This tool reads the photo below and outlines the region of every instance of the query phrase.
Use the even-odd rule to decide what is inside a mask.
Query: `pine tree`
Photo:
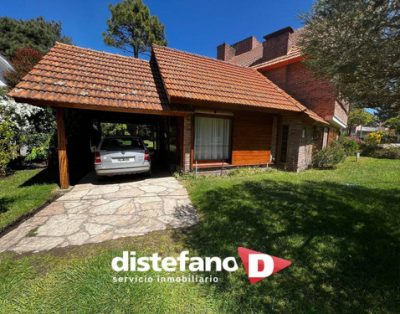
[[[58,41],[66,43],[71,43],[71,39],[62,35],[61,28],[61,23],[52,21],[47,21],[40,17],[28,20],[19,20],[6,17],[0,17],[0,54],[11,60],[17,50],[21,48],[26,48],[28,47],[33,48],[43,53],[45,53]]]
[[[164,27],[160,22],[157,17],[151,16],[148,7],[140,0],[125,0],[115,5],[110,5],[109,8],[111,12],[111,18],[107,21],[108,29],[103,35],[105,43],[108,45],[116,47],[128,52],[133,53],[134,58],[138,58],[140,54],[150,50],[151,44],[167,45],[164,33]]]

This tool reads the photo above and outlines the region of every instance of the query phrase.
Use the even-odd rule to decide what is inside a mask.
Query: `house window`
[[[194,154],[194,159],[199,161],[216,160],[230,160],[231,120],[232,119],[197,116],[195,118],[195,131]]]
[[[289,126],[285,125],[283,125],[282,128],[281,142],[280,155],[280,161],[282,162],[286,162],[287,160],[287,154],[288,140],[289,130]]]

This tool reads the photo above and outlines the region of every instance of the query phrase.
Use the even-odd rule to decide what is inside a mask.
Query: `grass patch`
[[[52,197],[53,193],[57,187],[53,175],[49,173],[47,169],[35,169],[33,170],[23,170],[17,171],[13,174],[7,177],[0,179],[0,230],[1,230],[24,214],[28,213],[40,206]]]
[[[243,246],[292,260],[294,265],[281,273],[254,286],[248,285],[245,278],[239,273],[226,275],[225,284],[218,286],[219,298],[229,300],[225,305],[228,312],[245,308],[250,311],[307,312],[394,312],[399,308],[400,252],[400,161],[363,158],[357,163],[354,158],[349,158],[335,170],[310,170],[298,174],[278,171],[246,177],[211,178],[186,181],[192,199],[201,214],[201,225],[195,227],[186,237],[186,246],[196,248],[200,255],[236,255],[237,246]]]
[[[68,250],[58,249],[48,253],[41,253],[19,257],[13,254],[8,253],[0,255],[0,313],[35,313],[39,312],[48,313],[185,313],[214,313],[218,311],[219,305],[218,300],[213,300],[211,295],[207,295],[203,286],[189,283],[183,284],[162,283],[113,283],[113,276],[118,275],[111,270],[111,259],[117,255],[121,255],[121,250],[136,250],[141,255],[150,255],[156,252],[160,252],[164,255],[177,255],[183,248],[180,243],[176,242],[171,231],[154,233],[141,238],[123,239],[101,244],[70,248]],[[147,276],[152,277],[172,274],[148,272]]]
[[[116,240],[100,244],[54,250],[50,252],[20,256],[9,253],[0,253],[0,312],[73,312],[96,313],[114,312],[145,313],[157,312],[162,313],[303,312],[307,313],[334,312],[397,312],[400,304],[399,290],[400,238],[400,161],[364,158],[357,163],[351,158],[334,170],[310,170],[299,174],[276,171],[237,176],[188,178],[184,180],[201,218],[200,224],[186,231],[175,230],[153,233],[142,237]],[[135,250],[140,255],[150,255],[157,251],[161,256],[178,255],[182,249],[189,249],[192,255],[214,256],[237,256],[237,246],[243,246],[292,260],[293,265],[280,273],[253,285],[249,284],[242,268],[237,272],[219,274],[222,282],[218,284],[158,284],[138,283],[116,284],[112,282],[111,259],[123,250]]]

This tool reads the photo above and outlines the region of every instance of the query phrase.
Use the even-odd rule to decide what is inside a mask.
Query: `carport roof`
[[[121,111],[132,109],[140,110],[163,111],[171,109],[168,103],[159,75],[149,61],[91,50],[61,43],[57,43],[9,94],[18,100],[30,103],[34,100],[36,104],[56,104],[60,103],[66,105],[83,105],[90,109],[100,110],[104,109]]]

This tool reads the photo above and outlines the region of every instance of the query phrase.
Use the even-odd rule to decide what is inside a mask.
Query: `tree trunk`
[[[139,56],[139,49],[137,47],[133,47],[134,58],[138,58]]]

